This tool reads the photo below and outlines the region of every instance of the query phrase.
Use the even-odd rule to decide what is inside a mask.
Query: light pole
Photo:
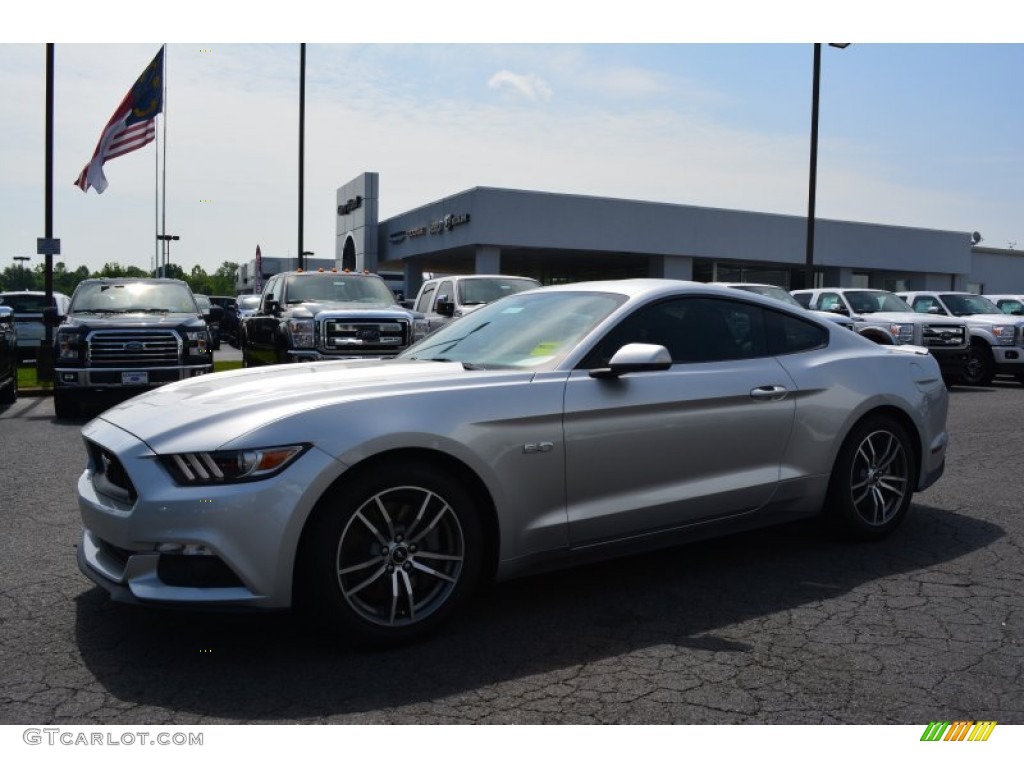
[[[180,237],[176,235],[159,234],[155,237],[160,241],[167,243],[164,248],[164,260],[163,268],[160,272],[159,276],[166,277],[167,268],[169,265],[170,242],[180,240]]]
[[[818,135],[818,123],[820,80],[821,43],[814,43],[812,98],[812,107],[808,204],[805,267],[804,274],[804,288],[809,289],[814,287],[814,244]],[[848,47],[849,43],[829,43],[831,47],[842,49]]]

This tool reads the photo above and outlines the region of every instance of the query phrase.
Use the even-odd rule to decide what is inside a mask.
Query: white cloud
[[[514,92],[532,101],[550,101],[553,96],[553,90],[543,79],[534,74],[522,75],[506,70],[501,70],[493,75],[488,81],[488,87],[492,89],[510,89]]]

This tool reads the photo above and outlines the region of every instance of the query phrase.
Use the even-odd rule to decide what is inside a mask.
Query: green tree
[[[210,294],[214,295],[235,296],[237,292],[235,278],[238,267],[238,264],[234,262],[224,261],[211,277],[211,287]]]
[[[125,267],[116,262],[108,262],[103,265],[102,269],[92,274],[92,277],[150,277],[149,272],[138,267],[132,266]]]
[[[41,280],[37,286],[37,272],[26,268],[20,263],[5,268],[0,274],[0,289],[9,291],[20,290],[42,290],[42,285]]]

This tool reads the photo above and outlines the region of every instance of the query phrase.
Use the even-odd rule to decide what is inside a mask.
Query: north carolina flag
[[[103,173],[103,166],[106,161],[139,149],[155,139],[155,121],[163,106],[163,65],[164,47],[160,51],[132,87],[106,125],[91,159],[74,183],[86,193],[91,186],[100,194],[107,188],[108,183]]]

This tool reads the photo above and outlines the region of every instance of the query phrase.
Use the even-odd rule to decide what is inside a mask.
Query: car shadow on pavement
[[[853,611],[870,598],[912,596],[920,581],[912,574],[952,561],[985,547],[1005,534],[997,525],[954,512],[915,505],[903,526],[883,542],[864,544],[841,543],[815,522],[796,523],[494,585],[483,591],[458,618],[420,644],[383,651],[358,651],[342,647],[287,613],[269,616],[183,613],[118,605],[96,587],[76,598],[78,649],[92,675],[114,698],[147,708],[144,720],[166,722],[424,722],[423,710],[451,712],[447,721],[469,721],[497,694],[492,686],[522,688],[525,696],[535,687],[548,687],[578,674],[581,668],[628,654],[676,656],[675,664],[707,664],[722,654],[756,653],[763,630],[778,631],[789,619],[786,613],[806,607]]]

